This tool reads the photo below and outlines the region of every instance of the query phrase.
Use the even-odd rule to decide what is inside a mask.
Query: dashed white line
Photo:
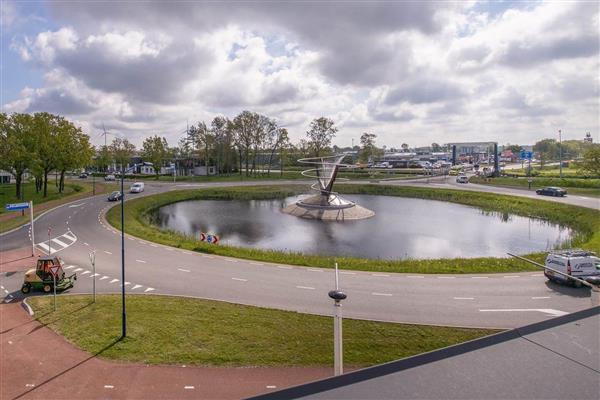
[[[150,246],[158,248],[156,247],[160,247],[158,245],[154,244],[150,244]]]
[[[139,263],[148,263],[146,261],[137,259],[135,261]]]
[[[142,285],[137,284],[133,286],[131,290],[134,290],[138,288],[142,287]]]
[[[187,390],[191,390],[195,389],[195,387],[190,385],[188,386],[184,386],[184,389]]]
[[[115,387],[112,385],[104,385],[104,388],[107,389],[112,389]]]
[[[101,280],[107,279],[110,277],[108,276],[104,276],[99,279]]]
[[[190,271],[191,270],[181,268],[177,268],[179,271],[189,273]]]
[[[230,262],[237,263],[238,261],[233,259],[229,259],[225,258],[224,260]]]
[[[288,270],[294,268],[290,266],[284,266],[278,265],[277,268],[282,269],[286,269]]]
[[[150,291],[154,291],[156,289],[149,287],[143,291],[145,292],[145,293]]]
[[[513,275],[509,276],[503,276],[503,278],[517,278],[521,277],[516,275]]]
[[[91,272],[87,270],[83,272],[82,271],[81,275],[90,274]]]
[[[102,251],[107,254],[111,255],[114,253],[107,251]]]
[[[239,278],[232,277],[231,279],[234,280],[243,282],[247,282],[247,279]]]
[[[472,297],[453,297],[454,300],[474,300],[474,298]]]
[[[455,277],[448,277],[441,276],[437,277],[437,279],[455,279]]]
[[[323,272],[323,270],[317,269],[315,269],[309,268],[308,271],[315,272]]]
[[[341,271],[338,273],[342,274],[347,275],[356,275],[356,273],[354,272]]]
[[[315,290],[315,288],[314,287],[302,286],[296,286],[296,288],[300,289],[311,290]]]
[[[278,387],[275,385],[267,385],[266,388],[269,389],[274,389]]]
[[[407,278],[424,278],[424,276],[407,276]]]
[[[549,299],[552,297],[548,296],[539,296],[535,297],[531,297],[531,299]]]
[[[388,277],[391,275],[387,274],[383,274],[375,273],[370,275],[373,275],[371,276],[380,277]]]
[[[264,265],[263,263],[251,262],[250,263],[251,265],[264,266]]]
[[[484,276],[480,277],[474,276],[476,277],[471,277],[471,279],[487,279],[490,277]]]
[[[91,275],[90,274],[90,278],[98,276],[100,276],[100,274],[96,273]]]
[[[113,279],[109,282],[112,283],[114,283],[119,281],[119,279]]]
[[[376,296],[385,296],[389,297],[393,295],[389,293],[372,292],[371,295]]]
[[[76,272],[81,271],[84,269],[82,268],[77,268],[73,271]]]

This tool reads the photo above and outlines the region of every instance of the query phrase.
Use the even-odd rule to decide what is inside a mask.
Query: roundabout
[[[332,258],[313,256],[292,256],[278,252],[267,252],[270,261],[264,260],[265,252],[249,249],[234,249],[197,243],[191,248],[181,241],[167,245],[168,235],[154,230],[144,231],[144,238],[127,235],[125,242],[126,282],[120,282],[120,234],[103,219],[109,205],[103,196],[96,196],[77,207],[63,206],[41,217],[36,224],[36,237],[43,237],[49,225],[57,232],[69,228],[79,238],[74,244],[61,250],[59,254],[71,268],[65,272],[79,270],[77,274],[84,274],[72,292],[90,293],[92,285],[88,255],[91,250],[97,250],[98,292],[117,293],[124,284],[128,293],[152,293],[215,299],[230,302],[325,315],[331,313],[327,294],[333,283]],[[527,272],[525,266],[506,259],[457,259],[450,261],[430,260],[426,262],[412,260],[366,262],[360,259],[344,258],[339,261],[342,269],[340,286],[351,295],[345,306],[345,315],[353,318],[424,324],[479,327],[512,327],[589,307],[589,292],[546,283],[541,272]],[[229,195],[239,199],[242,191],[261,192],[252,185],[226,184],[197,186],[148,183],[145,196],[156,195],[169,197],[172,202],[183,200],[191,192],[210,194],[215,199],[222,198],[222,187],[238,186]],[[126,228],[146,229],[135,212],[137,201],[130,196],[126,208]],[[556,211],[554,207],[563,206],[564,198],[556,202],[538,201],[536,211],[541,214]],[[26,233],[17,231],[3,237],[3,246],[20,242],[26,246]],[[16,293],[22,282],[22,276],[3,276],[3,285]],[[388,190],[401,190],[409,196],[427,196],[421,189],[403,185]],[[575,207],[579,219],[590,219],[597,211]],[[436,192],[445,198],[460,202],[454,189]],[[510,203],[513,210],[518,210],[521,197],[514,197]],[[162,205],[156,198],[147,198],[157,206]],[[484,196],[481,204],[489,206],[489,199]],[[375,193],[384,189],[374,184]],[[487,194],[477,193],[472,196],[480,197]],[[495,270],[504,273],[489,273]]]

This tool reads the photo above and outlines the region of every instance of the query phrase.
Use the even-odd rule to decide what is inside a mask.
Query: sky
[[[339,130],[334,142],[340,147],[358,143],[362,132],[376,133],[378,145],[398,148],[403,142],[413,146],[464,141],[497,141],[501,144],[529,144],[546,137],[557,137],[560,128],[563,139],[582,139],[587,131],[599,141],[600,3],[596,1],[394,1],[235,1],[231,2],[153,1],[0,1],[1,39],[0,101],[3,113],[45,111],[66,116],[90,135],[94,144],[104,143],[103,128],[108,132],[108,142],[115,136],[125,137],[139,146],[146,135],[162,135],[173,145],[185,134],[186,126],[221,115],[232,118],[245,109],[269,116],[288,129],[293,142],[303,138],[311,120],[323,116],[334,120]]]

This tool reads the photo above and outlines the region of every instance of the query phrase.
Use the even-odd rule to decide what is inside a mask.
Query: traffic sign
[[[210,234],[207,234],[200,232],[199,237],[200,241],[204,241],[211,244],[216,244],[218,243],[220,239],[219,236]]]
[[[53,275],[56,276],[57,276],[57,273],[60,267],[61,266],[53,265],[55,266],[51,266],[50,269]]]
[[[28,209],[29,207],[29,202],[24,202],[22,203],[10,203],[5,205],[5,209],[8,211],[14,211]]]

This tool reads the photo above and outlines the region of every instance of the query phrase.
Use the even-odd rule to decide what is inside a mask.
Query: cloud
[[[447,100],[451,100],[466,96],[466,91],[459,84],[448,81],[435,78],[427,78],[425,77],[420,79],[403,83],[397,86],[388,92],[385,99],[386,105],[394,105],[406,101],[414,104],[431,103]]]

